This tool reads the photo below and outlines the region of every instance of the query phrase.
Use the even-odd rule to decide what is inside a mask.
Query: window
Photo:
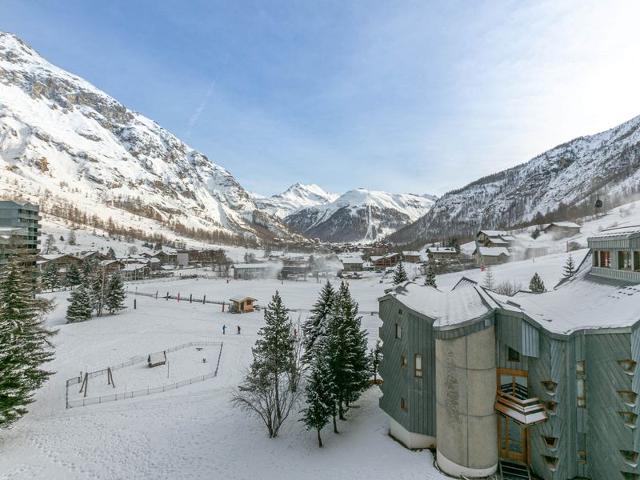
[[[635,407],[637,399],[637,395],[635,392],[631,391],[618,391],[618,393],[620,397],[624,403],[631,407]]]
[[[638,452],[625,450],[620,450],[620,452],[623,458],[624,462],[630,466],[635,467],[636,467],[638,463],[638,459],[639,455]]]
[[[621,270],[631,270],[631,252],[627,251],[619,251],[618,254],[618,269]]]
[[[634,267],[633,270],[636,271],[640,271],[640,251],[634,251],[633,254],[633,263]]]
[[[585,361],[581,360],[576,362],[576,380],[577,402],[577,406],[583,408],[587,407],[586,406],[585,377]]]
[[[402,315],[403,314],[403,310],[401,309],[399,309],[398,312],[399,315]]]
[[[547,381],[542,381],[541,383],[544,388],[549,395],[555,395],[557,387],[557,383],[551,380],[545,380]]]
[[[586,450],[578,450],[577,454],[578,458],[578,463],[582,464],[586,464],[587,462],[587,455]]]
[[[632,412],[624,411],[620,411],[619,414],[622,418],[626,426],[632,429],[636,429],[637,419],[638,415]]]
[[[623,369],[626,374],[631,376],[634,375],[636,367],[636,362],[633,360],[629,359],[625,359],[623,360],[619,360],[618,362],[619,364]]]
[[[407,411],[407,403],[405,399],[403,398],[401,398],[400,401],[400,406],[401,410],[406,411]]]
[[[557,402],[553,401],[545,401],[544,403],[545,409],[549,415],[556,415],[557,409]]]
[[[407,367],[407,358],[405,354],[402,354],[401,357],[401,367]]]
[[[610,260],[611,260],[609,251],[599,251],[600,258],[599,261],[599,266],[602,268],[610,268]]]
[[[558,457],[549,456],[547,455],[543,455],[543,458],[548,468],[552,471],[556,471],[558,464]]]
[[[520,362],[520,353],[514,349],[510,347],[508,347],[508,361],[513,362]]]
[[[593,252],[592,263],[593,267],[598,267],[599,265],[599,261],[598,263],[599,257],[599,251],[595,251]]]
[[[415,377],[421,378],[423,377],[422,356],[421,354],[415,354],[414,359],[415,373]]]
[[[396,323],[395,326],[395,338],[397,339],[401,339],[402,337],[402,327],[399,325],[401,324]]]
[[[554,451],[557,447],[558,439],[557,437],[546,436],[541,437],[543,438],[545,444],[549,449],[553,449]]]

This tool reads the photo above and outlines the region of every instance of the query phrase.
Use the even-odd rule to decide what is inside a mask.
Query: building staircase
[[[512,462],[507,460],[503,460],[501,459],[499,463],[499,468],[500,478],[503,480],[531,480],[530,472],[528,466],[524,464]]]

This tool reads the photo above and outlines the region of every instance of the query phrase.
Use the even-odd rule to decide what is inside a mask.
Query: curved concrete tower
[[[498,461],[497,428],[497,419],[494,407],[496,391],[495,336],[494,326],[481,331],[451,339],[435,339],[436,353],[436,407],[437,429],[437,463],[443,471],[452,476],[483,477],[495,473]]]

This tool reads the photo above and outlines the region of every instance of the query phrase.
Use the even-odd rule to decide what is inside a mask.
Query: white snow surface
[[[230,401],[232,389],[238,385],[251,358],[251,348],[264,321],[260,312],[238,315],[221,312],[219,306],[160,300],[137,296],[137,310],[132,309],[133,297],[127,299],[127,310],[119,315],[96,318],[80,324],[64,324],[65,294],[53,294],[58,307],[48,316],[48,324],[60,330],[55,339],[56,357],[50,366],[56,373],[38,394],[29,414],[11,429],[0,432],[0,480],[158,479],[162,478],[185,479],[223,478],[230,479],[314,479],[343,478],[368,480],[385,477],[412,480],[438,480],[446,478],[434,469],[430,451],[410,452],[389,437],[386,417],[378,406],[379,390],[371,388],[348,414],[349,421],[339,423],[340,435],[334,435],[329,427],[323,430],[324,449],[317,448],[315,433],[305,431],[296,411],[276,439],[268,439],[258,420],[232,407]],[[224,341],[219,377],[165,393],[65,410],[65,379],[78,375],[80,371],[93,370],[190,341]],[[281,292],[287,305],[294,308],[310,308],[322,284],[311,282],[243,281],[201,280],[135,283],[139,291],[172,290],[207,292],[208,298],[228,298],[232,292],[242,289],[265,303],[276,289]],[[114,370],[114,379],[118,389],[158,384],[166,367]],[[351,282],[352,292],[363,310],[373,307],[385,286],[373,281]],[[362,322],[369,332],[369,343],[375,342],[380,321],[376,315],[365,315]],[[89,383],[89,396],[109,391],[105,377],[97,377]],[[189,362],[201,372],[202,365],[185,358],[178,376],[189,375]],[[234,334],[236,325],[242,326],[242,335]],[[222,324],[228,325],[227,335],[222,335]]]

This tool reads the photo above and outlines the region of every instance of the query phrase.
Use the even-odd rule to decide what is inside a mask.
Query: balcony
[[[543,403],[537,397],[528,398],[528,389],[522,385],[510,383],[501,386],[497,393],[495,405],[495,410],[505,416],[511,418],[522,425],[527,426],[534,425],[546,421],[548,417]]]

